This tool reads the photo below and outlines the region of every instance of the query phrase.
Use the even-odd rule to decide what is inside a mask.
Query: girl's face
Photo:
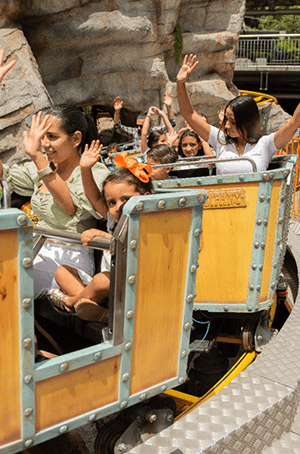
[[[234,114],[231,108],[229,107],[227,107],[225,114],[226,119],[225,126],[228,135],[232,138],[238,138],[242,137],[237,128],[236,127],[236,123]]]
[[[166,144],[167,142],[167,138],[165,134],[161,134],[161,135],[157,142],[154,143],[153,146],[157,146],[162,144]]]
[[[115,222],[118,222],[118,218],[119,212],[120,207],[133,196],[140,195],[140,194],[136,189],[135,185],[131,184],[124,181],[111,181],[106,184],[104,190],[104,194],[107,206],[110,214],[112,218]]]
[[[192,157],[196,156],[199,150],[200,142],[197,142],[197,139],[193,136],[192,136],[189,135],[181,139],[181,147],[183,154],[187,157]]]
[[[77,148],[80,143],[81,139],[81,134],[79,131],[75,132],[73,136],[68,135],[64,130],[60,129],[60,122],[57,118],[50,116],[46,124],[52,123],[49,129],[41,140],[41,144],[45,151],[49,161],[51,160],[56,164],[62,163],[70,160],[71,156],[79,156],[78,153]]]

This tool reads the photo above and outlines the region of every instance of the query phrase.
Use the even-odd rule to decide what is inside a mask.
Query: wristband
[[[168,105],[166,106],[167,108],[167,110],[171,110],[172,107]]]
[[[37,171],[39,178],[42,178],[47,175],[51,173],[53,173],[58,169],[52,161],[50,161],[46,168]]]

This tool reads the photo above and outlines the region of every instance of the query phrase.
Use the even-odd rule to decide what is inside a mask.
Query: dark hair
[[[225,108],[224,118],[219,131],[220,132],[221,128],[224,132],[225,138],[225,144],[235,142],[236,139],[230,137],[227,133],[225,126],[227,120],[226,115],[227,108],[229,107],[232,111],[234,115],[237,130],[239,131],[246,143],[255,144],[262,136],[261,126],[259,112],[257,105],[253,98],[249,95],[245,96],[242,95],[235,98],[228,102]]]
[[[147,139],[147,144],[150,149],[154,147],[155,145],[155,143],[157,143],[162,135],[166,134],[165,133],[164,131],[152,130],[154,131],[151,131]]]
[[[147,159],[150,158],[155,162],[162,164],[174,163],[178,160],[178,156],[176,150],[166,144],[162,144],[150,149],[147,153]]]
[[[82,138],[78,148],[80,152],[83,152],[85,146],[87,143],[90,147],[92,140],[96,140],[98,137],[97,129],[93,120],[91,116],[85,113],[80,109],[72,105],[66,104],[60,104],[52,107],[48,113],[52,116],[58,119],[60,123],[59,125],[62,130],[66,132],[69,136],[73,136],[76,131],[80,131],[82,134]]]
[[[109,144],[106,149],[106,152],[110,152],[112,149],[116,149],[116,153],[117,152],[120,150],[119,146],[120,145],[116,142]]]
[[[187,157],[186,156],[183,152],[182,147],[182,141],[185,137],[190,136],[194,137],[199,145],[199,143],[201,143],[199,136],[196,133],[196,132],[188,128],[181,134],[180,139],[178,147],[178,155],[183,157]],[[202,145],[198,150],[196,156],[200,156],[204,155],[204,151]]]
[[[146,183],[143,182],[133,175],[128,169],[122,167],[113,171],[107,176],[103,182],[102,187],[101,196],[106,204],[105,193],[105,187],[108,182],[119,181],[125,182],[131,185],[134,185],[137,192],[138,192],[142,195],[148,192],[153,194],[154,190],[153,185],[151,179]]]
[[[147,115],[147,112],[143,113],[141,113],[138,115],[136,120],[141,119],[141,120],[145,120]]]

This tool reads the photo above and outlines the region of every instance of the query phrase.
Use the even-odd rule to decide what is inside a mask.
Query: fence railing
[[[274,65],[285,65],[300,66],[300,34],[266,34],[262,35],[240,35],[237,45],[236,63],[235,66],[236,69],[245,68],[251,68]]]
[[[295,170],[294,189],[293,198],[293,202],[291,211],[291,215],[296,216],[300,221],[300,174],[299,170],[300,148],[300,138],[294,137],[285,147],[277,152],[276,155],[291,154],[298,154],[298,160],[296,164]]]

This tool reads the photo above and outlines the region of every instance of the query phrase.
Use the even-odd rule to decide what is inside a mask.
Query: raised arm
[[[48,167],[49,163],[45,155],[42,151],[41,141],[51,126],[49,119],[49,115],[45,115],[42,120],[42,113],[41,110],[38,114],[33,116],[29,135],[26,130],[23,133],[23,140],[24,148],[26,153],[36,165],[38,172]],[[55,171],[42,177],[44,183],[56,202],[67,215],[75,215],[77,208],[72,199],[67,183],[59,176],[58,172]]]
[[[150,132],[151,120],[151,119],[154,114],[154,110],[153,112],[154,107],[150,107],[147,113],[143,126],[141,133],[141,149],[142,153],[145,153],[148,148],[147,141],[148,136]]]
[[[293,115],[291,119],[275,133],[274,140],[276,148],[279,149],[283,148],[293,137],[300,126],[300,103],[299,103],[295,110]]]
[[[208,141],[210,130],[210,126],[201,116],[197,114],[192,105],[189,98],[187,93],[185,84],[196,67],[200,63],[196,59],[195,55],[192,54],[188,56],[186,55],[184,58],[183,64],[179,71],[177,75],[177,92],[179,105],[181,114],[196,133],[200,136],[206,141]]]
[[[167,109],[168,117],[170,119],[174,118],[174,113],[172,107],[173,97],[170,93],[166,92],[164,95],[163,99],[163,103],[164,103]]]
[[[0,83],[4,77],[13,66],[15,65],[16,61],[14,60],[5,65],[3,65],[4,55],[4,50],[0,50]]]
[[[99,140],[95,141],[92,141],[91,146],[86,145],[84,152],[81,157],[80,162],[81,172],[83,185],[86,196],[94,208],[102,217],[107,218],[107,210],[106,206],[101,197],[100,191],[94,179],[92,172],[92,168],[96,162],[98,162],[103,145],[101,145]]]
[[[159,108],[154,108],[154,113],[161,116],[164,122],[168,134],[171,134],[174,130],[167,115],[161,110],[157,109]]]
[[[123,99],[122,101],[121,97],[117,96],[114,100],[114,123],[119,123],[120,121],[120,113],[123,106]]]

